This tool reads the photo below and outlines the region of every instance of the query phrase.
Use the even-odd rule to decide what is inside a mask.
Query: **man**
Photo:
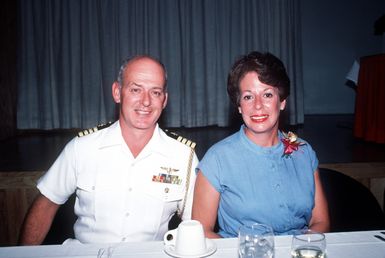
[[[157,122],[167,102],[166,73],[164,66],[158,61],[148,56],[137,56],[123,63],[117,81],[112,84],[112,95],[115,102],[120,104],[119,120],[106,128],[81,137],[77,137],[70,141],[49,170],[38,182],[39,195],[32,205],[24,223],[19,244],[27,245],[42,244],[59,206],[65,202],[72,193],[76,192],[75,213],[78,218],[74,226],[75,238],[67,241],[79,241],[83,243],[160,240],[168,229],[168,222],[177,209],[184,209],[183,218],[188,219],[191,215],[192,196],[195,177],[194,170],[198,162],[197,158],[191,147],[168,136],[159,127]],[[184,204],[186,185],[189,185],[188,195]]]

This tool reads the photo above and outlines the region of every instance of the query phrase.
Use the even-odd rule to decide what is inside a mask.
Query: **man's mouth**
[[[137,109],[136,112],[141,115],[147,115],[151,113],[151,111],[147,110],[143,110]]]

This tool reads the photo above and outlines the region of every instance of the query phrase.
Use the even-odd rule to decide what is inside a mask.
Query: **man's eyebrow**
[[[143,85],[133,82],[130,82],[126,84],[129,85],[135,85],[136,86],[143,87]]]
[[[150,88],[154,89],[165,90],[165,87],[162,85],[155,85]],[[144,87],[144,85],[133,82],[131,82],[131,84],[139,87]]]

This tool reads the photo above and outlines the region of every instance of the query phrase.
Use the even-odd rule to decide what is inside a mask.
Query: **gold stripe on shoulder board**
[[[113,122],[106,122],[108,123],[98,125],[98,126],[91,128],[83,130],[79,132],[78,133],[78,137],[87,136],[85,135],[91,134],[99,130],[109,127]]]
[[[165,131],[167,135],[171,137],[193,149],[196,147],[196,143],[175,133],[176,132],[170,132],[170,131],[166,129],[163,131]]]

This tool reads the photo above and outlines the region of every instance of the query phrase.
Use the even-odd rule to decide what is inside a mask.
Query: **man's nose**
[[[144,106],[149,106],[151,103],[151,97],[149,92],[145,92],[142,94],[142,98],[141,101]]]

